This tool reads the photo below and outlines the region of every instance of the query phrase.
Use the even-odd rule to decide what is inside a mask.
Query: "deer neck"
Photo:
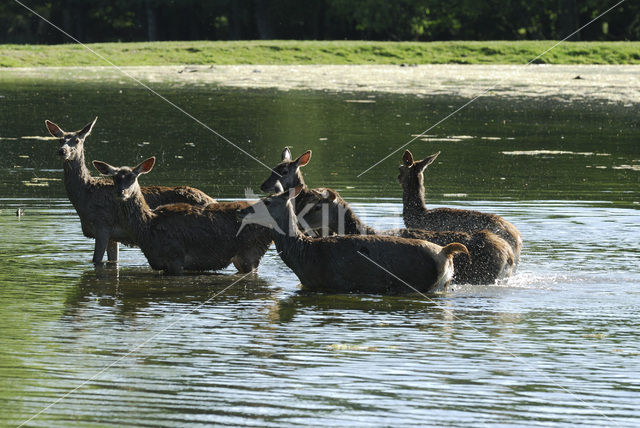
[[[276,223],[283,233],[275,230],[273,232],[276,248],[283,258],[289,260],[295,260],[300,257],[304,246],[310,239],[301,232],[298,226],[293,206],[292,204],[288,204],[285,214],[276,219]]]
[[[120,202],[121,213],[129,226],[129,232],[138,237],[148,228],[151,221],[157,215],[150,209],[143,196],[139,186],[132,196],[125,200]]]
[[[420,214],[426,211],[423,182],[421,177],[415,177],[408,182],[406,186],[403,186],[403,216],[405,217]]]
[[[63,161],[63,168],[64,172],[63,179],[67,194],[70,200],[77,209],[84,199],[89,188],[95,179],[91,175],[85,163],[84,151],[82,151],[80,155],[72,159]]]
[[[299,168],[298,169],[296,173],[296,179],[297,183],[292,187],[297,187],[298,185],[302,185],[303,187],[303,189],[307,189],[307,186],[304,179],[302,174]]]
[[[287,181],[286,178],[282,179],[279,181],[283,188],[283,191],[288,191],[300,185],[302,185],[305,190],[307,189],[304,179],[301,172],[299,168],[295,172],[294,177]]]

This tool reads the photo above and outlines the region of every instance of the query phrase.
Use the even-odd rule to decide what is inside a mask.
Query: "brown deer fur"
[[[298,227],[295,213],[288,191],[262,199],[259,203],[267,208],[258,210],[258,205],[242,210],[238,213],[239,217],[271,228],[276,247],[283,261],[295,273],[306,288],[315,291],[328,291],[346,293],[358,292],[382,294],[394,294],[418,292],[432,292],[447,286],[453,273],[453,254],[468,251],[462,244],[454,243],[441,247],[428,241],[388,236],[367,236],[349,235],[312,238],[304,235]],[[291,192],[295,197],[302,189],[301,185]],[[262,218],[257,211],[267,214]]]
[[[60,145],[58,154],[63,161],[64,175],[64,183],[68,197],[80,218],[82,229],[84,236],[95,239],[93,262],[99,264],[102,260],[106,248],[109,261],[118,261],[118,241],[133,246],[135,240],[118,221],[118,205],[113,196],[113,185],[111,180],[92,177],[85,163],[84,144],[85,139],[90,133],[97,118],[78,132],[65,132],[57,125],[47,120],[45,123],[51,135],[59,139]],[[164,204],[181,202],[197,205],[207,205],[216,201],[198,189],[184,186],[178,187],[150,186],[142,188],[142,192],[149,206],[153,208]]]
[[[145,255],[151,267],[169,274],[180,274],[184,270],[219,270],[233,263],[240,272],[249,272],[257,267],[260,260],[272,242],[270,230],[257,225],[249,225],[240,232],[240,223],[236,216],[236,211],[250,207],[252,203],[244,201],[234,202],[221,202],[204,206],[196,206],[183,203],[164,205],[152,210],[143,197],[138,181],[138,175],[149,173],[155,162],[155,158],[150,158],[133,168],[123,167],[117,168],[100,161],[93,161],[94,165],[101,173],[112,177],[114,184],[111,188],[114,196],[119,202],[119,212],[121,220]]]
[[[510,244],[517,263],[522,246],[522,242],[520,233],[515,226],[500,216],[477,211],[447,208],[426,209],[424,195],[424,169],[436,159],[440,152],[434,154],[420,161],[414,161],[413,156],[410,151],[406,150],[403,156],[398,178],[403,190],[403,215],[405,226],[409,228],[415,228],[433,231],[455,231],[468,232],[485,229],[499,236]]]
[[[325,224],[330,232],[351,235],[387,235],[426,240],[442,246],[454,242],[459,242],[466,246],[470,254],[470,260],[466,255],[458,254],[454,257],[455,272],[453,282],[457,283],[480,284],[491,284],[512,274],[514,265],[514,256],[510,245],[500,237],[486,230],[474,231],[470,233],[450,231],[430,231],[419,229],[400,229],[377,231],[362,222],[343,198],[336,192],[330,189],[315,189],[298,196],[299,203],[307,207],[306,211],[305,222],[311,229],[316,230]]]

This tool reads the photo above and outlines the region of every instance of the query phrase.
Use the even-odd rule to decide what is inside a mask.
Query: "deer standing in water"
[[[97,121],[97,117],[78,132],[65,132],[58,125],[48,120],[44,121],[51,135],[59,140],[60,145],[58,153],[63,162],[64,175],[63,179],[67,194],[80,219],[84,236],[95,239],[93,263],[101,263],[106,249],[109,261],[118,261],[118,241],[128,245],[135,245],[135,241],[118,220],[118,204],[114,197],[113,184],[110,180],[92,177],[85,163],[84,142]],[[181,202],[202,206],[217,202],[199,189],[183,186],[177,187],[155,186],[142,187],[142,192],[149,206],[155,207],[169,203]]]
[[[281,162],[272,169],[272,173],[261,186],[261,190],[266,193],[278,193],[301,186],[300,195],[303,197],[295,198],[294,202],[296,215],[300,225],[303,229],[305,233],[309,233],[314,237],[318,230],[314,231],[304,222],[308,213],[308,206],[299,201],[305,200],[305,195],[313,190],[306,186],[300,168],[308,164],[312,153],[310,149],[293,161],[289,147],[285,147],[281,154]]]
[[[93,161],[94,166],[101,174],[112,177],[113,183],[111,190],[113,198],[119,202],[118,208],[121,223],[143,252],[152,268],[170,274],[180,274],[185,270],[219,270],[233,263],[239,272],[250,272],[256,268],[272,241],[270,230],[258,225],[250,225],[240,230],[241,224],[236,215],[236,211],[250,207],[252,203],[247,201],[229,202],[220,202],[203,206],[198,206],[182,203],[164,205],[153,210],[149,207],[138,183],[138,177],[151,171],[156,161],[153,156],[133,168],[125,167],[115,167],[100,161]]]
[[[392,294],[409,293],[413,291],[431,292],[446,288],[453,274],[453,256],[457,253],[468,253],[466,247],[458,242],[442,247],[427,241],[389,236],[346,235],[315,238],[308,237],[301,232],[291,199],[302,191],[303,186],[299,185],[293,190],[266,197],[253,206],[239,211],[237,216],[243,219],[243,223],[260,224],[271,229],[278,253],[285,263],[297,276],[306,288],[315,291],[335,291],[343,293],[360,292],[382,294]]]
[[[362,222],[344,199],[336,192],[330,189],[319,188],[297,196],[298,203],[306,207],[305,223],[313,230],[325,227],[331,233],[350,235],[382,235],[425,240],[443,246],[453,242],[463,243],[469,251],[469,257],[463,254],[454,255],[455,274],[452,282],[458,283],[477,284],[492,284],[511,275],[514,267],[514,256],[510,245],[500,237],[486,230],[474,231],[469,233],[452,231],[430,231],[419,229],[398,229],[378,231]]]
[[[515,226],[500,216],[477,211],[447,208],[428,209],[425,204],[424,193],[424,170],[438,157],[440,151],[422,160],[415,161],[410,151],[406,150],[403,156],[398,178],[403,190],[403,215],[405,226],[409,228],[415,228],[433,231],[455,231],[468,232],[485,229],[499,236],[510,244],[517,263],[522,245],[521,234]]]

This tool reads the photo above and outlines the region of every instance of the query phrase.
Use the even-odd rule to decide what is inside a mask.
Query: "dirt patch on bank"
[[[65,80],[70,81],[113,81],[122,84],[135,84],[130,77],[149,84],[164,83],[174,86],[185,85],[211,85],[242,88],[272,88],[280,90],[314,90],[360,92],[379,92],[424,95],[446,95],[470,98],[480,95],[510,97],[549,97],[566,100],[581,99],[599,99],[611,102],[634,103],[640,102],[640,66],[636,65],[432,65],[407,66],[385,65],[320,65],[276,66],[235,65],[231,66],[164,66],[122,67],[120,71],[112,67],[53,67],[19,68],[0,70],[0,80],[11,79]]]

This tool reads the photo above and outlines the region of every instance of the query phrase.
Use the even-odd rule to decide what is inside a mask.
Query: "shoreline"
[[[390,65],[233,65],[133,66],[119,67],[123,71],[146,84],[177,86],[212,86],[243,89],[305,90],[339,92],[408,94],[422,96],[448,95],[466,98],[475,97],[490,89],[485,96],[551,98],[562,100],[602,100],[606,102],[627,104],[640,102],[640,65],[485,65],[431,64],[410,66]],[[42,82],[99,83],[111,82],[120,86],[138,86],[136,82],[114,67],[91,66],[87,67],[32,67],[0,69],[0,82],[21,82],[38,81]]]

